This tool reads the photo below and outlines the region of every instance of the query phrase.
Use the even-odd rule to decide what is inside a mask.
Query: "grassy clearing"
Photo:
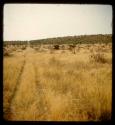
[[[92,61],[90,57],[91,54],[90,49],[84,47],[84,48],[80,49],[76,54],[72,54],[68,49],[68,52],[61,53],[60,51],[50,54],[50,51],[46,53],[47,52],[35,52],[30,48],[26,50],[26,58],[25,56],[26,62],[25,67],[22,75],[20,85],[14,98],[11,106],[12,110],[12,117],[8,120],[35,120],[42,121],[40,120],[53,121],[94,121],[109,120],[111,119],[112,103],[112,54],[110,49],[103,52],[105,56],[104,55],[105,62],[96,60],[94,56]],[[8,67],[8,63],[11,58],[5,58],[4,65],[4,86],[8,86],[8,80],[10,85],[8,91],[12,88],[11,93],[13,90],[13,86],[15,86],[16,77],[14,75],[14,84],[12,84],[13,79],[9,78],[8,77],[7,73],[11,74],[12,71],[15,74],[19,72],[19,68],[18,71],[14,69],[15,64],[14,63],[16,59],[15,57],[12,57],[13,61],[12,66]],[[10,98],[10,94],[9,96],[4,89],[4,96],[8,95]],[[96,47],[92,45],[93,51],[96,51]],[[7,105],[6,101],[4,101],[4,105]],[[10,68],[14,70],[11,71]],[[103,47],[106,48],[106,46]]]

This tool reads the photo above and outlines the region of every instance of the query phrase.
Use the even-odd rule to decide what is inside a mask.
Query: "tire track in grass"
[[[11,117],[12,112],[11,111],[11,107],[13,100],[14,99],[17,92],[19,85],[20,87],[20,82],[22,74],[23,73],[26,61],[25,59],[25,55],[24,54],[24,59],[21,69],[17,78],[17,81],[13,92],[10,99],[9,100],[9,106],[6,111],[7,112],[4,112],[5,119],[10,119]]]
[[[40,80],[38,80],[38,73],[35,61],[34,63],[33,61],[33,65],[35,74],[35,81],[36,89],[37,97],[36,98],[40,100],[37,102],[37,107],[38,111],[36,115],[37,117],[36,116],[37,119],[35,120],[46,120],[46,116],[47,106],[44,99],[45,99],[44,96],[45,92],[44,94],[44,88]]]
[[[25,61],[22,69],[21,70],[20,74],[18,78],[16,86],[11,99],[10,101],[9,112],[8,120],[41,120],[45,120],[47,116],[46,111],[47,113],[47,105],[45,104],[44,97],[44,87],[41,83],[38,78],[38,74],[37,70],[38,68],[35,62],[36,61],[34,57],[33,51],[32,49],[28,47],[28,49],[26,51],[25,57]]]
[[[36,93],[35,78],[35,74],[33,66],[33,50],[29,47],[28,46],[26,53],[26,61],[23,73],[22,73],[20,81],[20,86],[18,86],[18,89],[16,95],[15,95],[11,105],[12,113],[11,121],[12,120],[35,120],[36,108]]]
[[[42,66],[38,64],[42,63],[43,62],[40,62],[35,58],[36,56],[34,58],[35,61],[33,63],[35,73],[35,77],[36,91],[36,96],[37,94],[36,99],[38,100],[39,98],[39,101],[37,103],[37,111],[38,111],[36,115],[37,115],[36,119],[38,122],[38,120],[47,121],[51,118],[49,118],[50,111],[51,113],[50,109],[51,111],[50,106],[50,99],[49,101],[47,97],[50,97],[46,95],[48,94],[49,96],[51,91],[51,94],[53,94],[50,89],[49,86],[48,86],[44,83],[45,81],[44,82],[45,77],[43,75],[45,74],[42,74],[42,69],[44,73],[44,67],[40,69],[38,68]],[[37,62],[38,62],[40,63],[37,64]],[[41,57],[40,59],[42,59]]]
[[[26,62],[25,57],[24,55],[24,60],[21,70],[17,79],[17,83],[15,87],[14,91],[11,98],[11,103],[9,104],[11,104],[17,92],[18,88],[20,84],[22,74],[23,74],[24,69]]]

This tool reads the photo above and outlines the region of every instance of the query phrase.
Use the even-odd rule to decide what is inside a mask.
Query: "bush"
[[[59,45],[54,45],[54,49],[59,50]]]
[[[104,54],[102,53],[98,53],[100,52],[96,53],[92,53],[90,56],[90,61],[94,61],[100,63],[106,63],[107,61],[107,59],[106,59]]]
[[[76,46],[77,45],[69,45],[69,50],[72,51],[73,55],[74,54],[77,52],[75,50]]]
[[[5,51],[4,54],[4,56],[10,56],[10,53],[7,51]]]
[[[72,49],[76,47],[76,45],[69,45],[69,48]]]
[[[26,46],[24,46],[20,49],[25,50],[26,48]]]
[[[4,56],[11,56],[10,51],[8,49],[4,48],[3,53]]]

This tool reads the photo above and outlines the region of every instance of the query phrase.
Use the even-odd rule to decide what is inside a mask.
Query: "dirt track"
[[[33,98],[37,96],[35,95],[37,92],[38,91],[40,95],[41,98],[42,96],[42,88],[40,84],[39,83],[39,88],[36,86],[38,86],[37,84],[37,80],[36,76],[37,77],[34,60],[33,56],[34,54],[34,50],[32,48],[28,47],[25,51],[25,58],[24,63],[22,67],[21,71],[17,80],[17,82],[13,93],[10,102],[11,100],[10,105],[10,110],[9,119],[14,120],[24,119],[22,118],[24,117],[20,117],[27,114],[28,116],[28,113],[32,104],[34,104],[34,99],[36,102],[36,98]],[[31,93],[31,95],[28,95],[28,93]],[[42,98],[41,100],[43,100]]]

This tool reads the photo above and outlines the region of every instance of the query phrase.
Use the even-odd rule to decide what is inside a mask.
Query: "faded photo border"
[[[114,13],[115,15],[114,10],[114,8],[112,0],[93,0],[95,1],[89,0],[83,1],[79,0],[77,1],[73,0],[69,1],[60,0],[56,1],[50,0],[49,1],[43,0],[35,1],[37,0],[28,0],[30,1],[22,0],[4,0],[4,2],[1,2],[0,9],[1,9],[0,13],[2,18],[0,20],[1,32],[0,30],[1,34],[1,38],[0,36],[1,39],[0,48],[1,46],[0,51],[0,55],[1,61],[0,59],[1,72],[0,77],[1,75],[0,92],[0,100],[1,98],[0,103],[0,124],[24,124],[22,123],[31,124],[112,124],[112,123],[114,120],[114,100],[113,102],[114,98],[114,84],[113,86],[114,80],[114,71],[113,69],[112,72],[112,117],[111,121],[103,122],[104,121],[100,122],[94,122],[90,121],[86,122],[68,122],[70,121],[66,122],[62,122],[58,121],[60,122],[54,121],[49,122],[41,121],[8,121],[4,120],[3,115],[3,41],[4,23],[3,25],[4,13],[3,15],[4,11],[3,12],[4,8],[4,5],[7,4],[95,4],[108,5],[112,5],[112,10],[113,14],[112,14],[113,16],[112,27],[114,27]],[[112,28],[112,41],[114,41],[114,28]],[[114,42],[112,42],[112,53],[114,56]],[[112,64],[114,64],[114,58],[112,58]],[[114,65],[112,65],[112,67],[114,70]]]

